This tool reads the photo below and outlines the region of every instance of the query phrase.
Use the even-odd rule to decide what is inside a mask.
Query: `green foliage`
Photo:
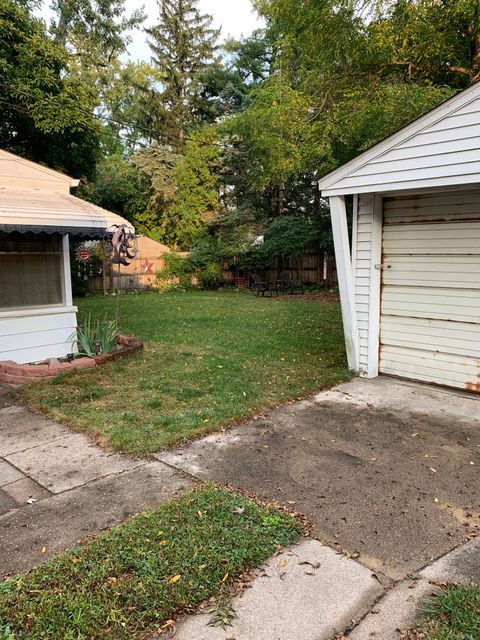
[[[206,264],[203,268],[196,272],[196,277],[202,289],[217,289],[224,284],[224,273],[222,265],[216,262],[211,262]]]
[[[97,98],[94,89],[81,78],[67,73],[69,60],[67,51],[51,39],[46,32],[44,23],[33,15],[27,3],[21,3],[10,0],[0,0],[0,81],[2,100],[0,104],[0,146],[38,162],[44,163],[78,177],[90,176],[93,172],[99,148],[99,124],[93,116],[93,111]]]
[[[218,139],[214,130],[208,129],[197,133],[192,140],[187,141],[184,154],[175,168],[174,177],[177,189],[169,214],[175,226],[175,240],[183,249],[191,246],[194,240],[213,220],[220,210],[220,184],[219,175],[222,168],[220,150],[216,145]]]
[[[117,213],[132,222],[147,209],[148,195],[146,185],[142,184],[138,170],[130,160],[118,153],[103,158],[97,167],[95,179],[88,185],[85,195],[94,203],[110,211]]]
[[[239,136],[248,148],[251,162],[250,171],[253,187],[262,189],[270,184],[279,185],[295,177],[307,167],[312,143],[312,102],[307,95],[293,88],[278,76],[273,76],[267,80],[253,93],[251,104],[227,125],[227,130],[231,133]]]
[[[92,321],[91,313],[88,313],[85,317],[83,322],[69,338],[72,343],[77,342],[80,352],[90,357],[96,354],[95,342],[99,342],[99,348],[98,353],[110,353],[116,346],[116,340],[118,332],[115,320],[111,321],[97,319],[96,321]]]
[[[331,248],[326,241],[328,234],[314,222],[308,219],[297,216],[286,215],[279,218],[274,219],[265,232],[263,242],[254,244],[246,254],[240,259],[239,264],[244,268],[251,270],[264,269],[271,265],[275,258],[297,258],[309,247],[319,250]]]
[[[176,288],[187,289],[192,287],[192,278],[194,270],[193,266],[186,256],[175,252],[161,254],[165,264],[164,268],[156,274],[156,279],[163,290],[171,290]]]
[[[206,485],[152,511],[140,515],[85,544],[76,546],[29,573],[7,579],[0,593],[0,619],[20,632],[20,636],[40,640],[64,640],[68,638],[79,640],[131,640],[151,635],[168,620],[195,609],[199,604],[220,592],[226,575],[233,579],[259,565],[280,548],[297,542],[302,528],[291,516],[278,513],[274,509],[260,506],[240,495],[212,485]],[[276,525],[267,527],[263,523],[265,518],[276,519]]]
[[[425,602],[421,609],[427,614],[427,620],[418,632],[418,637],[427,640],[477,640],[480,636],[480,587],[472,585],[465,586],[452,586],[445,588],[437,595]]]
[[[155,240],[162,242],[168,245],[173,245],[177,238],[177,232],[176,225],[170,214],[170,210],[176,194],[175,171],[181,159],[180,155],[172,151],[170,147],[157,144],[151,146],[132,155],[131,161],[139,173],[141,184],[145,185],[148,200],[143,210],[137,212],[134,217],[134,221],[137,232],[146,234]]]
[[[198,0],[163,0],[159,4],[160,10],[159,23],[147,31],[150,36],[149,44],[152,50],[154,65],[162,77],[163,90],[158,96],[164,118],[164,133],[168,136],[171,143],[179,150],[183,149],[184,132],[186,125],[195,121],[195,106],[198,110],[199,93],[202,87],[199,81],[200,74],[206,71],[213,62],[219,31],[212,29],[212,16],[201,14],[198,8]]]

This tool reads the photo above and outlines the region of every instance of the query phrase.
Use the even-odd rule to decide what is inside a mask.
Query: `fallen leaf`
[[[419,435],[419,432],[415,432],[417,433],[413,433],[411,436],[411,437],[415,437]]]
[[[316,569],[320,568],[321,565],[320,562],[313,563],[309,561],[302,561],[298,563],[301,565],[309,565]]]
[[[239,514],[243,514],[245,510],[245,508],[243,507],[237,507],[234,509],[234,513]]]
[[[431,467],[430,466],[430,471],[431,469],[432,473],[437,473],[437,470],[435,468]]]
[[[47,547],[45,546],[43,546],[41,550],[41,553],[44,554],[47,552]]]
[[[278,566],[278,567],[282,568],[286,566],[287,565],[287,561],[284,559],[283,559],[279,561]]]
[[[470,461],[470,465],[475,465],[475,462],[474,461]]]
[[[160,546],[165,546],[169,544],[170,543],[166,540],[162,540],[158,542]]]
[[[372,457],[371,459],[370,457],[370,461],[375,461],[378,459],[376,457]]]
[[[173,584],[177,582],[181,579],[181,575],[178,574],[178,575],[173,576],[167,580],[168,585],[169,584]]]
[[[227,579],[229,575],[228,571],[223,577],[221,581],[221,583],[224,583]]]
[[[438,503],[439,501],[439,499],[438,498],[434,498],[434,502]]]

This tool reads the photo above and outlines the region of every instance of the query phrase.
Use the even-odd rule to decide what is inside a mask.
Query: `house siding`
[[[359,370],[361,374],[366,374],[368,366],[369,313],[370,307],[370,276],[372,249],[373,203],[373,196],[369,194],[361,194],[358,199],[358,206],[354,238],[355,244],[353,253],[355,257],[354,264],[355,301],[359,338]]]
[[[73,351],[71,337],[76,327],[76,307],[61,307],[59,308],[5,312],[0,312],[0,360],[10,360],[20,364],[35,362],[39,362],[52,357],[61,358]]]

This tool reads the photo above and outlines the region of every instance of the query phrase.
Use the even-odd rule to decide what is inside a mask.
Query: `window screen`
[[[62,269],[61,236],[54,236],[27,234],[0,234],[0,309],[54,305],[62,303]]]

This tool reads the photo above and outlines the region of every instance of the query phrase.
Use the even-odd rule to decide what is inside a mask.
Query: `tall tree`
[[[160,18],[159,24],[147,31],[150,37],[149,43],[153,53],[153,63],[160,72],[163,89],[160,95],[160,99],[165,115],[165,133],[177,148],[182,149],[185,135],[185,126],[195,121],[195,106],[198,102],[198,96],[201,91],[200,76],[214,61],[219,31],[212,28],[212,16],[200,14],[197,0],[159,0]]]
[[[105,67],[113,60],[125,51],[130,38],[125,34],[130,30],[139,26],[144,19],[143,11],[139,10],[134,11],[130,16],[125,15],[125,0],[53,0],[51,5],[56,17],[52,20],[51,29],[56,43],[68,48],[71,54],[83,68],[91,66],[96,68]]]
[[[92,114],[96,99],[90,88],[79,79],[68,74],[68,54],[63,47],[53,42],[46,32],[44,22],[33,15],[31,7],[33,3],[10,0],[0,0],[0,146],[33,160],[67,172],[76,177],[92,176],[98,154],[100,126]]]

